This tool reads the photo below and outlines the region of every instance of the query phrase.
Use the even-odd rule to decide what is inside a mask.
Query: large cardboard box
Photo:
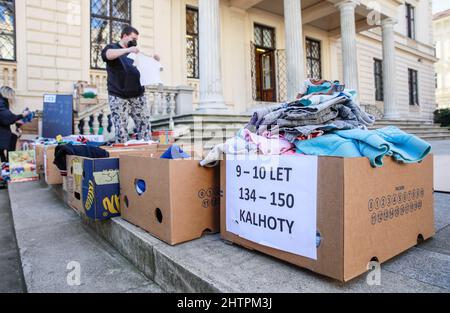
[[[60,171],[53,162],[54,162],[56,145],[50,145],[48,146],[44,146],[44,168],[45,180],[48,185],[62,185],[63,183],[63,178],[61,175]]]
[[[371,261],[384,262],[427,239],[435,235],[433,196],[433,158],[429,155],[423,162],[416,164],[400,164],[387,157],[382,168],[372,168],[366,158],[318,157],[316,216],[317,225],[316,250],[317,255],[315,259],[276,249],[261,242],[251,241],[229,231],[227,224],[232,217],[230,208],[235,205],[234,200],[227,198],[227,163],[230,168],[236,164],[228,160],[221,163],[221,188],[223,197],[221,201],[221,237],[228,241],[275,257],[293,264],[341,281],[348,281],[366,272]],[[285,194],[296,193],[296,188],[294,184]],[[254,160],[249,165],[258,166],[261,162]],[[295,199],[302,207],[304,199]],[[276,181],[268,182],[275,189]],[[277,208],[272,208],[273,215],[277,215]],[[291,171],[291,175],[302,175],[302,173],[296,173]]]
[[[197,160],[171,160],[148,157],[130,156],[122,156],[120,160],[121,208],[122,218],[140,227],[156,237],[171,245],[175,245],[184,242],[199,238],[206,231],[213,233],[218,232],[220,227],[219,220],[219,168],[201,168]],[[157,156],[163,151],[159,151]]]

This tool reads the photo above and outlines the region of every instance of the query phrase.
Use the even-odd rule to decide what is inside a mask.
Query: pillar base
[[[198,107],[195,111],[195,113],[210,114],[224,114],[229,112],[229,108],[226,106],[224,102],[202,102],[204,103],[200,103]]]
[[[401,119],[401,118],[400,114],[396,113],[388,113],[383,115],[383,119],[387,119],[396,120]]]

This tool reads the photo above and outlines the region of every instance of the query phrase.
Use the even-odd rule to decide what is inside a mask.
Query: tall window
[[[418,74],[417,70],[409,69],[408,70],[408,75],[409,95],[409,104],[412,105],[419,105],[418,92]]]
[[[15,41],[15,0],[0,0],[0,60],[14,61],[16,60]]]
[[[406,8],[406,12],[407,32],[407,36],[412,39],[415,39],[415,9],[411,4],[407,3],[405,4]]]
[[[106,66],[101,57],[101,51],[107,44],[119,41],[121,32],[124,26],[131,24],[131,0],[91,0],[91,68],[98,69],[104,69]]]
[[[192,78],[199,79],[199,14],[198,9],[190,7],[186,7],[186,32],[187,54],[187,74],[188,78]]]
[[[258,24],[254,24],[254,44],[255,72],[254,81],[256,89],[256,100],[259,101],[275,102],[277,97],[275,69],[275,59],[276,37],[275,28]]]
[[[384,89],[383,82],[383,70],[382,61],[378,59],[374,59],[374,71],[375,91],[375,97],[376,101],[383,101],[384,99],[384,92],[383,87]]]
[[[254,24],[254,37],[255,45],[261,48],[269,49],[273,49],[274,50],[276,46],[275,37],[275,29],[271,27],[263,25],[258,24]]]
[[[312,39],[306,38],[306,54],[307,68],[307,72],[308,78],[321,79],[322,75],[321,62],[321,45],[320,41],[317,41]]]

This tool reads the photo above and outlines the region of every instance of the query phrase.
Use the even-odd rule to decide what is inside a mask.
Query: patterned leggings
[[[144,96],[134,98],[124,99],[110,95],[109,98],[109,103],[112,114],[112,121],[115,127],[115,133],[116,143],[124,143],[128,141],[128,120],[130,115],[135,123],[137,132],[137,140],[151,140],[151,131],[150,112],[147,103],[146,97]]]

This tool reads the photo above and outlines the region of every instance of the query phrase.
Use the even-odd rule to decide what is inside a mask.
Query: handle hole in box
[[[146,183],[144,180],[140,179],[136,179],[135,182],[135,187],[136,193],[140,196],[142,196],[146,191],[147,190]]]
[[[124,203],[126,208],[129,208],[129,201],[127,196],[124,196]]]
[[[163,216],[162,212],[158,207],[155,211],[155,215],[157,220],[160,224],[163,222]]]
[[[425,241],[423,235],[421,234],[420,233],[417,237],[417,245],[419,245],[423,243]]]

